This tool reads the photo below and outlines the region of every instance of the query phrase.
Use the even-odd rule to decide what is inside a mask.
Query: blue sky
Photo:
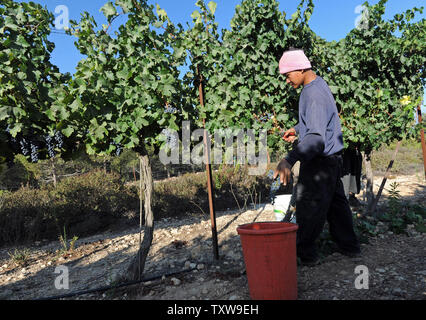
[[[364,3],[364,0],[314,0],[315,8],[310,23],[311,28],[320,36],[329,41],[342,39],[351,30],[355,27],[355,21],[359,15],[355,8]],[[74,73],[78,62],[82,57],[74,45],[75,38],[65,35],[63,30],[56,30],[51,34],[50,39],[56,46],[52,54],[52,62],[58,66],[62,72]],[[99,10],[108,0],[32,0],[47,7],[53,14],[58,6],[63,5],[67,7],[70,19],[79,21],[81,12],[86,11],[93,15],[99,26],[106,23],[104,16]],[[167,13],[169,17],[175,24],[180,23],[185,26],[191,19],[190,14],[198,8],[195,6],[196,0],[148,0],[150,4],[159,4]],[[217,0],[216,20],[219,24],[219,30],[229,28],[229,24],[235,12],[235,6],[243,0]],[[388,0],[386,9],[385,18],[391,18],[397,13],[403,12],[414,7],[420,7],[425,5],[425,0]],[[294,12],[301,0],[280,0],[280,10],[286,12],[289,17]],[[114,21],[114,28],[125,22],[125,17],[120,17]],[[379,0],[371,0],[369,4],[376,4]],[[426,9],[423,14],[417,17],[425,18]],[[59,16],[62,12],[58,12],[55,16]]]

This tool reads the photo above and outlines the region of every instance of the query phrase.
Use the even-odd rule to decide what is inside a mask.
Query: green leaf
[[[214,15],[217,7],[217,3],[213,2],[215,1],[210,1],[208,4],[208,6],[212,15]]]
[[[109,22],[111,21],[112,17],[113,17],[118,14],[117,13],[116,9],[112,2],[108,2],[99,10],[102,11],[105,16]]]
[[[76,98],[78,99],[75,99],[73,103],[70,106],[71,111],[74,112],[75,112],[81,108],[82,106],[80,98]]]
[[[156,6],[157,12],[158,17],[162,20],[167,20],[168,18],[167,14],[165,10],[160,8],[161,7],[157,4]]]
[[[69,138],[72,134],[74,131],[75,130],[71,127],[67,127],[67,128],[61,130],[61,131],[65,136]]]
[[[128,13],[131,9],[133,6],[132,0],[116,0],[116,3],[122,8],[124,13]]]
[[[201,16],[199,11],[195,10],[191,15],[191,16],[193,19],[194,20],[199,19]]]
[[[18,35],[17,39],[17,43],[21,46],[25,48],[30,47],[30,45],[22,35]]]
[[[0,121],[1,121],[9,117],[9,116],[12,111],[12,107],[8,106],[3,106],[1,107],[0,108]]]
[[[11,133],[12,137],[16,137],[17,134],[22,131],[23,125],[22,123],[16,123],[14,127],[10,130],[10,135]]]
[[[93,147],[89,144],[86,144],[86,151],[88,155],[94,155],[96,154],[96,150],[92,148]]]

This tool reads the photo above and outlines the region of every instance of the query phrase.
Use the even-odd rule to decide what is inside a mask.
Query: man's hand
[[[296,130],[293,128],[291,128],[284,133],[283,138],[286,142],[290,142],[293,143],[295,141],[296,137]]]
[[[280,176],[280,180],[283,185],[286,186],[288,182],[289,183],[291,176],[291,166],[284,158],[278,165],[276,170],[275,170],[273,178],[274,178],[274,181],[278,175]]]

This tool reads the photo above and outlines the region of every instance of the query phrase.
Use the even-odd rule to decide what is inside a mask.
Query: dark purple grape
[[[48,154],[50,158],[55,158],[55,154],[54,140],[52,136],[46,134],[45,139],[48,151]]]
[[[29,144],[25,138],[21,138],[19,142],[21,149],[22,154],[25,156],[26,156],[30,153],[29,148]]]
[[[56,131],[54,136],[57,144],[57,146],[60,150],[61,149],[63,145],[63,136],[61,132],[57,131]]]
[[[34,163],[38,162],[39,158],[38,160],[38,147],[35,143],[31,142],[30,141],[31,153],[31,161]]]

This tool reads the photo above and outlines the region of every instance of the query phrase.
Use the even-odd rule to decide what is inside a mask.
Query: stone
[[[173,285],[177,286],[181,284],[181,280],[178,279],[174,277],[170,279],[172,280],[170,281],[174,284]]]

